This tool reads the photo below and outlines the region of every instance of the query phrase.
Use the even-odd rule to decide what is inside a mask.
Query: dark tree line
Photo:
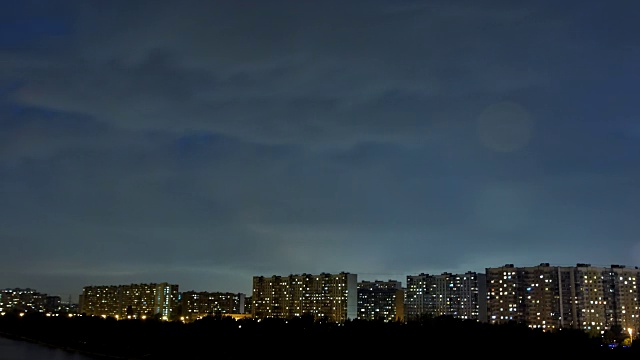
[[[97,317],[47,317],[41,314],[28,314],[22,317],[8,314],[0,318],[0,330],[5,336],[22,337],[59,347],[121,359],[209,359],[233,356],[271,355],[286,359],[301,359],[325,355],[332,357],[339,355],[374,357],[422,354],[426,357],[444,353],[460,356],[465,355],[504,357],[556,356],[563,355],[591,358],[636,358],[640,353],[637,346],[609,348],[601,336],[594,337],[580,330],[564,330],[553,332],[544,332],[515,323],[494,325],[445,317],[425,318],[407,323],[355,320],[340,324],[317,320],[307,316],[291,319],[247,319],[235,320],[229,317],[211,316],[189,323],[154,319],[138,320],[119,320]]]

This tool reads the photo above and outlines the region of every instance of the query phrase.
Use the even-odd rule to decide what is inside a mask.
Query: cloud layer
[[[32,287],[51,293],[76,295],[88,284],[173,281],[186,290],[251,292],[251,276],[348,271],[360,274],[359,280],[392,278],[403,281],[409,274],[476,271],[510,262],[533,266],[541,262],[635,265],[640,262],[637,241],[640,192],[638,112],[633,97],[638,78],[633,12],[639,9],[580,3],[580,12],[570,3],[450,2],[373,1],[337,2],[261,1],[205,2],[114,1],[97,3],[27,1],[9,6],[0,20],[0,234],[6,259],[0,266],[0,287]]]

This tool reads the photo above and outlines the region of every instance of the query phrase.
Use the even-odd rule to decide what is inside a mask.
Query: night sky
[[[398,280],[405,284],[407,274],[478,271],[511,263],[517,266],[590,264],[640,266],[640,3],[631,1],[302,1],[137,1],[70,1],[0,0],[0,288],[28,287],[53,295],[78,297],[83,286],[160,282],[179,283],[181,291],[242,292],[251,295],[252,277],[344,271],[358,274],[358,280]]]

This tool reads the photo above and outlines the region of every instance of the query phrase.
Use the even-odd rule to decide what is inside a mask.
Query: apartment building
[[[193,321],[209,315],[220,315],[245,314],[245,294],[240,293],[220,292],[204,292],[188,291],[181,294],[182,320],[187,321]]]
[[[10,289],[4,289],[0,290],[0,313],[2,313],[14,310],[22,312],[44,312],[47,308],[47,295],[30,288],[12,288]]]
[[[61,298],[60,296],[46,296],[45,303],[45,310],[50,313],[59,312],[63,311],[64,309]]]
[[[562,328],[575,328],[599,334],[615,325],[627,329],[637,330],[640,323],[640,310],[638,306],[640,270],[636,267],[630,268],[620,265],[613,265],[609,267],[594,267],[589,264],[578,264],[574,267],[558,266],[551,266],[545,262],[537,266],[525,267],[516,267],[510,264],[499,267],[486,269],[488,295],[487,306],[490,323],[503,323],[511,321],[525,323],[532,327],[547,330]]]
[[[357,319],[357,275],[345,272],[337,274],[323,273],[316,275],[309,274],[263,277],[265,276],[253,276],[252,301],[252,315],[256,318],[290,318],[308,315],[318,319],[325,319],[332,322],[343,322],[349,319]]]
[[[358,319],[376,321],[380,320],[386,322],[400,322],[404,321],[404,290],[400,281],[393,280],[383,281],[364,281],[358,282],[357,299]]]
[[[439,275],[432,275],[424,273],[416,275],[408,275],[405,296],[405,320],[416,320],[424,316],[451,316],[456,318],[473,320],[485,322],[487,318],[486,309],[486,279],[485,274],[470,271],[462,274],[443,273]]]
[[[174,312],[179,303],[178,285],[165,283],[95,286],[85,286],[80,297],[80,312],[89,315],[112,317],[119,319],[142,318],[153,316],[158,316],[163,319],[168,319]]]
[[[252,296],[249,296],[245,295],[244,308],[244,314],[249,314],[249,315],[253,314],[253,300]]]
[[[578,264],[575,270],[577,296],[576,300],[577,326],[585,330],[599,330],[608,329],[612,326],[619,326],[624,329],[632,329],[636,332],[640,327],[639,289],[638,284],[640,277],[640,270],[636,267],[627,267],[623,265],[612,265],[608,267],[593,267],[589,264]]]

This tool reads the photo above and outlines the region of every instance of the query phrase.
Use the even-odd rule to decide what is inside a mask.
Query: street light
[[[633,339],[633,329],[631,328],[629,328],[627,329],[630,337],[630,344],[632,343]]]

